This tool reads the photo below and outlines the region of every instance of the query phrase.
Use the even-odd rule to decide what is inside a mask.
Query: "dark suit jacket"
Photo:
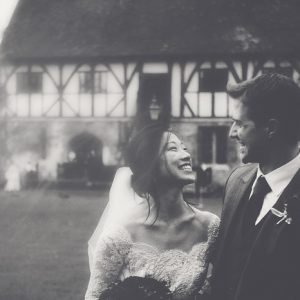
[[[271,211],[267,214],[250,250],[248,258],[243,266],[236,289],[234,291],[232,300],[295,300],[300,299],[300,168],[291,182],[281,195],[274,207],[283,212],[285,202],[287,204],[288,212],[292,219],[291,225],[286,222],[276,224],[280,218],[271,213]],[[223,300],[225,295],[224,284],[224,270],[226,263],[226,258],[223,250],[226,245],[230,232],[229,228],[235,214],[240,201],[252,182],[256,174],[257,164],[251,164],[240,167],[233,171],[227,182],[225,189],[224,203],[221,220],[220,232],[215,259],[212,280],[212,291],[213,299]]]

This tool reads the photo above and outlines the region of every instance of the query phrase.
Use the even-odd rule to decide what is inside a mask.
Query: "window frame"
[[[93,91],[93,75],[91,71],[79,71],[78,73],[79,87],[78,85],[79,94],[91,94]]]
[[[229,71],[228,68],[222,67],[224,68],[199,68],[198,73],[198,93],[204,92],[202,93],[208,92],[213,93],[218,92],[222,92],[226,91],[226,87],[228,80],[229,75]],[[215,78],[216,80],[217,73],[221,73],[221,72],[225,74],[226,71],[226,84],[224,80],[224,82],[223,87],[217,87]],[[209,78],[205,79],[203,78],[205,74],[206,71],[207,73]],[[207,80],[207,82],[201,82],[201,77],[203,81],[204,80]],[[208,84],[208,88],[203,87],[206,84]]]
[[[96,70],[94,73],[94,92],[97,93],[104,93],[104,94],[108,93],[108,71],[106,70]],[[100,74],[101,74],[100,79],[100,81],[98,80],[97,75]]]
[[[79,94],[104,94],[108,93],[108,85],[107,87],[108,81],[108,71],[104,70],[98,70],[94,71],[80,71],[78,72],[79,80]],[[99,77],[97,76],[100,75]]]
[[[16,73],[16,93],[19,94],[42,94],[43,92],[43,72],[39,71],[29,71],[31,72],[25,71],[20,71]]]
[[[201,136],[198,146],[202,148],[200,150],[201,156],[199,159],[201,163],[210,164],[214,164],[221,165],[228,164],[228,158],[227,154],[228,146],[228,134],[229,128],[226,126],[202,126],[198,128],[200,132],[199,137]],[[221,155],[225,153],[225,155]]]

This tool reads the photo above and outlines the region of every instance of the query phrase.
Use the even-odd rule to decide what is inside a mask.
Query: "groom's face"
[[[231,138],[237,141],[239,147],[238,148],[242,162],[245,163],[253,162],[260,163],[263,161],[267,154],[267,138],[265,128],[261,126],[257,126],[253,120],[249,116],[249,112],[247,107],[242,102],[238,100],[234,100],[233,107],[233,111],[232,115],[233,123],[229,134]]]

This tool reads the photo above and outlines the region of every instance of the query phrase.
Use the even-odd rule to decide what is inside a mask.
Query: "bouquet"
[[[113,284],[101,294],[99,300],[172,300],[172,296],[170,291],[165,282],[161,282],[149,277],[143,277],[131,276],[122,281],[119,281]]]

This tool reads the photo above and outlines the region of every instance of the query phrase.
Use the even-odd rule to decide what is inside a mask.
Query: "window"
[[[189,117],[192,115],[199,117],[207,118],[212,117],[221,118],[225,118],[229,117],[229,99],[226,90],[227,83],[229,74],[228,69],[224,68],[217,69],[217,68],[211,69],[199,69],[190,82],[190,86],[192,82],[192,89],[189,85],[185,93],[185,99],[189,106],[189,109],[194,113],[189,115],[189,110],[183,110],[183,114],[185,117]]]
[[[106,93],[107,91],[107,71],[96,71],[94,74],[94,83],[93,80],[93,76],[92,72],[88,71],[81,71],[83,72],[79,72],[79,92],[82,93],[92,93],[94,88],[94,93]]]
[[[292,67],[288,66],[283,67],[281,66],[279,67],[266,67],[262,68],[262,73],[264,74],[271,73],[275,73],[275,72],[292,78],[293,74],[293,70]]]
[[[219,164],[223,164],[227,163],[227,149],[228,131],[228,127],[219,126],[221,127],[199,127],[199,161],[203,163],[207,163],[209,164],[214,163]]]
[[[106,93],[107,91],[107,71],[96,71],[95,74],[95,93]]]
[[[199,72],[199,92],[217,92],[226,91],[226,87],[228,79],[228,70],[226,69],[201,69]]]
[[[17,93],[42,93],[42,82],[43,76],[42,72],[18,72],[16,77],[17,81],[16,85],[17,87]]]
[[[80,72],[79,73],[79,93],[92,93],[93,88],[92,77],[92,73],[88,71]]]
[[[226,93],[226,89],[228,78],[228,69],[203,69],[199,71],[199,111],[198,115],[201,116],[227,117],[228,113],[228,98]]]

